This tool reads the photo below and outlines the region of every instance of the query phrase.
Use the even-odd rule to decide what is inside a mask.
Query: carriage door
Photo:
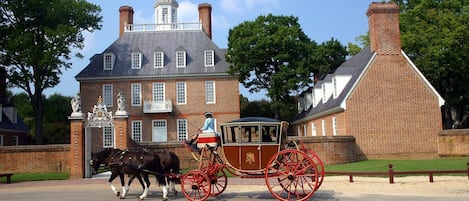
[[[167,124],[166,120],[152,120],[152,141],[155,142],[166,142],[167,140]]]

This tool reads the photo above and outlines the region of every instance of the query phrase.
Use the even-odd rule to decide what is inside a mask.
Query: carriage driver
[[[214,132],[214,120],[211,112],[205,112],[204,114],[206,119],[205,120],[203,127],[199,129],[199,130],[203,132],[205,131]],[[197,142],[198,134],[194,134],[189,141],[185,141],[186,144],[190,146],[193,150],[198,151],[197,144],[196,146]]]

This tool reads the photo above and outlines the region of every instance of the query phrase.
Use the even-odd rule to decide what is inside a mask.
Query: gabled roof
[[[370,50],[370,48],[364,48],[364,49],[340,65],[333,73],[326,76],[321,80],[316,83],[314,87],[321,87],[321,83],[326,81],[330,81],[332,76],[336,74],[345,75],[351,75],[351,78],[337,98],[328,98],[327,102],[320,101],[315,107],[309,107],[309,109],[300,113],[295,116],[293,120],[293,124],[298,123],[321,116],[331,113],[339,112],[345,110],[341,106],[342,103],[346,98],[349,92],[355,84],[363,71],[373,57],[375,52]]]
[[[94,56],[90,59],[89,65],[84,68],[75,78],[79,81],[83,80],[127,78],[136,79],[143,78],[162,78],[173,77],[196,76],[228,76],[227,72],[229,65],[225,60],[226,49],[219,49],[216,45],[202,30],[198,31],[166,31],[144,32],[126,32],[118,39],[101,53]],[[131,69],[131,53],[138,49],[142,54],[142,61],[141,69]],[[107,53],[111,53],[115,55],[114,65],[112,70],[103,70],[103,55]],[[186,67],[181,68],[177,68],[175,63],[176,59],[176,51],[181,49],[186,51]],[[154,63],[153,59],[155,51],[164,51],[164,68],[154,68]],[[215,65],[211,67],[204,67],[204,50],[214,50],[214,61]]]
[[[2,116],[0,123],[0,131],[4,132],[19,133],[28,133],[29,129],[23,121],[20,115],[15,115],[17,119],[16,118],[16,123],[11,122],[11,121],[8,116],[4,113],[3,108],[0,112],[0,116],[1,114]],[[8,100],[4,98],[0,98],[0,103],[3,107],[7,106],[8,107],[14,107]]]

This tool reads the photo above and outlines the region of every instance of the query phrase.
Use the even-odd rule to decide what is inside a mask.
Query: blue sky
[[[197,6],[201,3],[208,3],[212,5],[212,40],[221,48],[226,48],[228,33],[230,29],[245,21],[253,21],[260,15],[266,15],[270,13],[276,15],[297,16],[303,30],[310,39],[320,43],[329,40],[333,37],[345,45],[349,42],[358,44],[355,39],[359,35],[365,34],[368,30],[368,20],[365,12],[372,1],[367,0],[256,0],[179,0],[178,17],[178,22],[198,22],[198,13]],[[156,0],[88,0],[88,2],[99,5],[102,10],[101,15],[103,16],[102,29],[91,33],[85,33],[86,38],[84,49],[80,51],[84,58],[72,58],[72,68],[64,72],[61,78],[61,82],[58,86],[45,90],[45,96],[57,93],[67,96],[75,96],[79,91],[79,84],[74,77],[86,66],[93,55],[101,52],[118,38],[119,20],[119,6],[127,5],[134,8],[134,24],[154,24],[154,10],[153,5]],[[251,94],[241,87],[239,91],[251,101],[265,99],[265,93]]]

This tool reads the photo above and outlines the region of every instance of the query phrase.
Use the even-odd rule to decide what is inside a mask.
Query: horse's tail
[[[170,152],[171,159],[173,162],[172,161],[173,166],[171,170],[171,173],[176,174],[173,176],[178,176],[180,173],[180,162],[179,158],[174,152]],[[179,177],[172,177],[171,180],[176,183],[180,183]]]

